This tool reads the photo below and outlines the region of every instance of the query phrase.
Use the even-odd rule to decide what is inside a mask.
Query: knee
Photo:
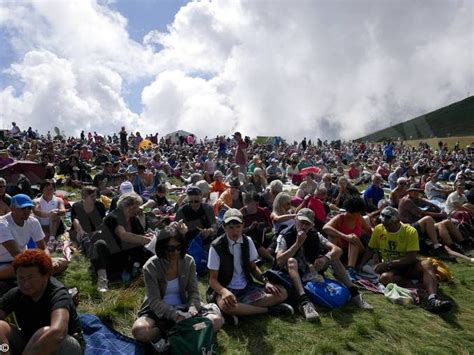
[[[298,261],[294,258],[289,258],[287,262],[287,266],[289,271],[296,271],[298,268]]]
[[[422,270],[425,272],[435,272],[435,268],[432,262],[428,259],[425,259],[420,262]]]
[[[224,324],[224,320],[222,316],[216,315],[210,315],[207,317],[211,320],[213,327],[213,331],[216,333],[222,328]]]
[[[150,335],[151,329],[149,325],[145,324],[140,320],[137,320],[133,325],[132,330],[132,334],[135,339],[142,342],[148,342],[150,338]]]
[[[0,335],[5,336],[7,336],[11,331],[11,327],[9,323],[5,321],[1,320],[0,321]]]
[[[384,272],[386,273],[382,273],[380,277],[380,282],[384,285],[386,285],[393,282],[394,281],[393,274],[388,272]]]
[[[421,223],[425,225],[434,225],[435,223],[434,219],[430,216],[426,216],[424,217],[420,220],[420,224]]]

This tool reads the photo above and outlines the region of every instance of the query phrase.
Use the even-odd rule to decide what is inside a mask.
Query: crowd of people
[[[427,309],[434,313],[449,312],[453,303],[439,295],[436,268],[427,256],[450,262],[457,259],[474,262],[468,254],[474,243],[474,145],[450,148],[441,141],[436,149],[422,143],[412,148],[399,140],[381,143],[310,140],[290,143],[278,138],[260,144],[236,131],[231,137],[206,138],[148,135],[127,132],[125,127],[111,137],[83,131],[79,137],[41,135],[31,129],[23,132],[14,122],[8,135],[0,143],[0,169],[18,161],[29,161],[41,168],[42,181],[38,184],[29,180],[28,174],[0,177],[0,278],[3,296],[0,301],[0,341],[21,352],[34,349],[67,354],[80,353],[83,344],[74,303],[66,287],[52,276],[64,272],[73,252],[80,252],[89,260],[100,292],[108,292],[111,279],[127,285],[136,277],[144,277],[145,298],[132,328],[133,337],[161,349],[166,334],[177,322],[200,315],[209,319],[215,333],[225,324],[238,324],[240,319],[259,314],[274,316],[291,315],[296,308],[307,321],[319,320],[318,306],[309,298],[304,286],[306,282],[319,280],[331,270],[334,277],[349,290],[351,303],[362,309],[374,309],[362,296],[356,281],[365,273],[373,275],[382,287],[391,283],[412,288],[414,284],[426,291]],[[197,273],[208,276],[207,304],[201,301]],[[80,199],[71,203],[60,187],[80,190]],[[16,313],[16,326],[4,320],[11,313]],[[196,244],[201,247],[201,259],[191,252]]]

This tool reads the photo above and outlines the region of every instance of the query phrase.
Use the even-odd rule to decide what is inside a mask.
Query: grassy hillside
[[[382,141],[390,138],[395,139],[399,137],[405,140],[424,139],[436,137],[461,137],[474,135],[474,95],[463,100],[429,113],[423,115],[393,126],[373,133],[358,139],[360,141]]]

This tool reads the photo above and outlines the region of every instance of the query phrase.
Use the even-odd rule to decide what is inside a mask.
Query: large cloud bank
[[[0,2],[0,35],[7,43],[1,46],[11,52],[12,61],[2,68],[0,99],[0,125],[6,127],[14,120],[23,128],[34,126],[42,132],[59,126],[71,134],[91,130],[106,133],[116,132],[122,124],[133,130],[166,133],[180,128],[194,132],[200,137],[228,134],[237,129],[248,135],[279,135],[292,139],[300,137],[352,138],[414,116],[463,98],[474,88],[474,9],[473,1],[305,1],[246,1],[229,0],[209,2],[192,2],[181,8],[166,32],[150,31],[140,43],[130,39],[126,18],[104,2],[62,1]],[[141,92],[141,112],[133,112],[127,102],[127,93],[138,88]]]

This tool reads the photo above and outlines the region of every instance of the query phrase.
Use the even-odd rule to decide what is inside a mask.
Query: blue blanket
[[[85,355],[127,355],[129,354],[142,355],[144,354],[142,346],[137,341],[119,333],[103,324],[99,318],[91,314],[81,314],[79,317],[83,331],[84,339],[86,344]]]

